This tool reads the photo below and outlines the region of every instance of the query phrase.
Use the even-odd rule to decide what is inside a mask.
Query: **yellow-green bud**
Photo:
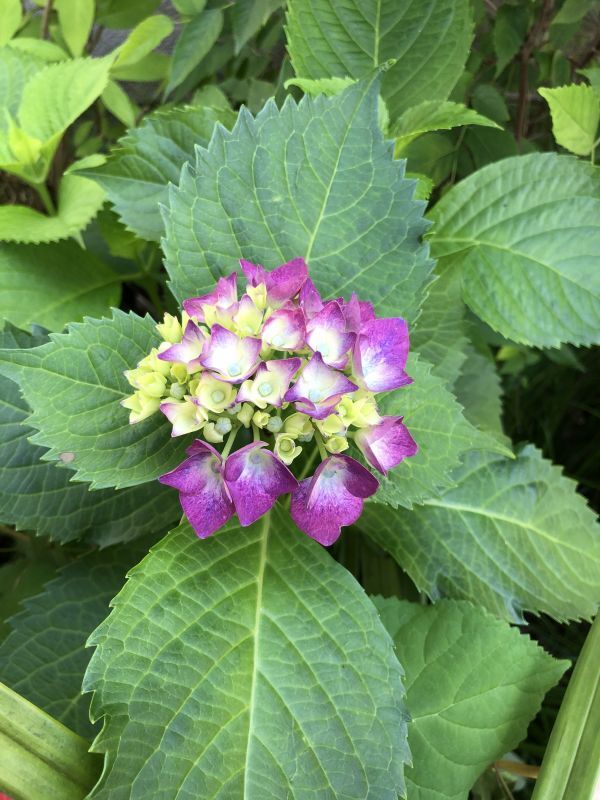
[[[218,432],[214,423],[210,422],[204,426],[202,434],[206,441],[213,443],[218,443],[223,442],[223,435]]]
[[[187,383],[189,377],[189,373],[187,368],[185,364],[181,363],[172,363],[174,364],[169,364],[170,368],[170,376],[174,381],[178,383],[183,384]],[[162,363],[168,363],[167,361]]]
[[[161,337],[164,341],[173,344],[181,341],[183,334],[182,323],[174,316],[168,313],[167,312],[164,316],[163,322],[156,325],[156,329]]]
[[[173,383],[170,387],[170,395],[174,398],[179,400],[183,398],[187,392],[187,389],[185,385],[178,383]]]
[[[212,377],[208,373],[203,372],[194,393],[202,405],[210,411],[217,414],[221,414],[234,402],[237,391],[233,385]]]
[[[223,436],[229,434],[232,429],[232,423],[230,417],[219,417],[215,424],[215,431],[219,434]]]
[[[275,433],[279,433],[283,426],[283,422],[281,418],[276,416],[272,416],[269,420],[266,427],[270,432]]]
[[[301,435],[307,435],[312,434],[313,430],[312,423],[308,416],[299,412],[296,412],[287,417],[284,422],[284,432],[294,437]]]
[[[266,308],[267,296],[266,284],[264,282],[254,286],[246,286],[246,292],[253,301],[258,309],[262,311]]]
[[[138,377],[138,388],[147,395],[158,398],[162,397],[166,392],[166,377],[156,372],[149,372]]]
[[[261,328],[263,320],[263,312],[254,304],[242,303],[233,318],[236,325],[238,333],[242,336],[256,336],[259,332]]]
[[[158,358],[158,353],[161,352],[161,347],[157,348],[153,348],[150,353],[139,362],[138,368],[144,368],[150,371],[157,372],[164,376],[168,376],[170,371],[170,366],[169,362],[162,360]],[[164,347],[163,350],[168,348]]]
[[[326,437],[334,436],[345,433],[347,428],[343,420],[337,414],[332,414],[322,420],[316,420],[315,423],[322,434]]]
[[[122,406],[130,410],[129,423],[134,424],[139,423],[156,412],[159,408],[161,399],[149,396],[139,391],[125,398],[121,402]]]
[[[295,439],[291,435],[284,433],[276,434],[274,450],[275,455],[279,457],[281,461],[287,465],[291,464],[296,457],[299,456],[302,451],[302,447],[296,445]]]
[[[324,441],[324,445],[326,449],[330,452],[334,454],[343,452],[345,450],[349,447],[348,440],[343,436],[334,435]]]
[[[267,412],[261,411],[256,411],[253,416],[252,419],[253,424],[262,429],[269,423],[270,416]]]
[[[250,427],[254,410],[253,406],[248,403],[243,403],[240,410],[237,414],[237,418],[246,428]]]

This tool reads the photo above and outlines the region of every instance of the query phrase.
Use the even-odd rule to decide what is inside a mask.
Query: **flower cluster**
[[[279,496],[291,493],[290,514],[300,529],[326,546],[338,539],[341,526],[352,524],[361,515],[364,499],[375,493],[379,484],[370,470],[344,452],[354,445],[374,468],[384,474],[418,449],[399,416],[380,416],[375,394],[395,389],[412,382],[404,371],[409,348],[407,324],[400,318],[376,319],[372,305],[355,297],[323,301],[310,278],[304,259],[295,259],[271,271],[243,260],[239,262],[247,282],[245,293],[238,299],[237,272],[219,280],[214,292],[184,301],[181,321],[169,314],[156,328],[164,341],[125,375],[136,392],[123,401],[134,424],[160,410],[171,421],[173,437],[198,431],[200,437],[187,449],[188,459],[159,480],[179,490],[183,510],[200,538],[208,537],[236,513],[242,526],[253,523],[273,506]],[[317,455],[321,462],[309,477]],[[243,445],[232,452],[236,440]],[[223,443],[221,453],[213,445]]]

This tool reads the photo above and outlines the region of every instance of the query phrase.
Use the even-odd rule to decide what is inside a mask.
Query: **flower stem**
[[[254,442],[261,441],[261,436],[260,431],[257,426],[253,423],[252,422],[252,426]]]
[[[322,437],[319,431],[315,427],[314,432],[314,437],[317,444],[320,456],[322,461],[328,458],[329,454],[325,448]]]
[[[56,215],[56,209],[53,202],[48,190],[44,183],[37,183],[35,184],[31,184],[37,192],[46,210],[49,215]]]
[[[236,424],[231,431],[221,454],[222,459],[225,460],[229,454],[237,434],[241,426]]]

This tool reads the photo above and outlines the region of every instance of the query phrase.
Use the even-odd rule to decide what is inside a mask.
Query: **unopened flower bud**
[[[169,343],[177,343],[181,341],[183,334],[183,330],[181,322],[174,316],[168,313],[167,312],[164,316],[163,322],[156,325],[156,329],[163,340]]]
[[[129,423],[134,424],[139,423],[159,410],[160,402],[160,398],[151,397],[138,390],[132,395],[123,399],[121,405],[130,410]]]
[[[270,416],[267,412],[261,411],[256,411],[253,416],[252,419],[253,424],[262,429],[269,423]]]
[[[219,434],[223,436],[229,434],[232,429],[232,423],[230,417],[219,417],[216,422],[215,427],[215,431]]]
[[[152,397],[159,398],[165,394],[166,390],[166,377],[156,372],[145,372],[138,375],[137,380],[136,387],[145,394]]]
[[[276,416],[272,416],[269,420],[266,427],[270,432],[275,433],[279,433],[283,426],[283,422],[281,418]]]
[[[302,435],[312,437],[313,429],[311,421],[307,415],[297,412],[287,417],[284,422],[284,431],[291,436],[297,437]]]
[[[189,377],[189,373],[187,368],[185,364],[181,363],[170,364],[170,374],[171,378],[176,382],[182,384],[186,383]],[[169,366],[169,362],[160,362],[165,363]]]
[[[246,288],[246,292],[251,298],[258,309],[263,310],[266,308],[267,300],[267,291],[265,283],[260,283],[256,286],[249,286]]]
[[[202,432],[203,437],[209,442],[214,443],[218,443],[223,442],[223,435],[218,432],[214,423],[210,422],[205,425]]]
[[[280,459],[284,463],[288,465],[302,452],[302,447],[298,446],[291,435],[284,433],[276,434],[274,452]]]
[[[173,383],[170,387],[170,395],[176,399],[182,399],[187,392],[186,386],[180,383]]]
[[[248,403],[243,403],[240,410],[237,414],[237,418],[246,428],[250,427],[254,410],[252,405]]]
[[[337,414],[333,414],[322,420],[316,420],[315,423],[322,434],[326,437],[335,436],[341,434],[345,434],[347,428],[342,419]]]
[[[143,368],[149,371],[157,372],[165,377],[169,375],[170,369],[170,364],[158,358],[158,353],[161,351],[160,348],[153,348],[149,354],[138,363],[138,368]]]
[[[330,452],[334,454],[341,453],[349,447],[348,441],[345,436],[334,435],[324,441],[324,445],[326,449]]]

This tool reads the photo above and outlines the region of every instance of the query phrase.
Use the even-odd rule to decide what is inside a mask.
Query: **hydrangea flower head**
[[[212,293],[184,301],[181,320],[168,314],[156,328],[164,341],[125,375],[135,392],[121,403],[130,410],[130,423],[136,424],[161,411],[172,425],[172,437],[194,433],[198,437],[187,450],[188,458],[159,480],[179,491],[182,508],[199,537],[211,536],[236,513],[242,527],[252,524],[269,510],[281,496],[291,495],[290,514],[299,529],[326,546],[338,539],[342,527],[356,522],[362,512],[364,500],[376,492],[380,483],[360,458],[383,475],[419,450],[401,417],[380,415],[376,393],[398,389],[412,381],[404,372],[410,344],[406,322],[399,318],[376,319],[372,304],[357,298],[324,300],[309,277],[305,261],[299,257],[270,271],[244,260],[240,262],[247,290],[239,298],[237,272],[219,280]]]

